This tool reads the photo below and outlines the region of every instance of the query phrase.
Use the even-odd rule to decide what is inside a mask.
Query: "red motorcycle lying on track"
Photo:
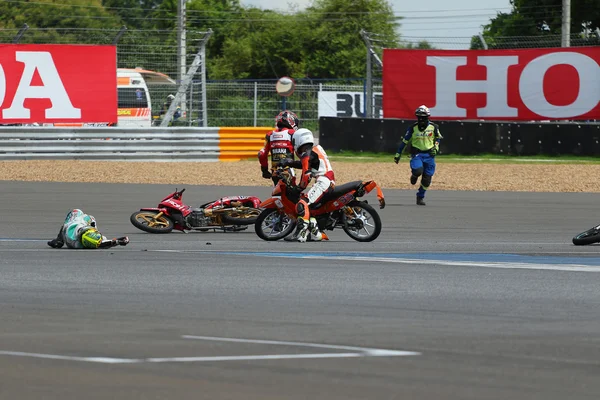
[[[360,242],[369,242],[375,240],[380,234],[382,227],[381,219],[375,209],[365,201],[358,199],[376,188],[380,208],[385,208],[385,202],[383,193],[375,181],[354,181],[342,185],[336,186],[332,192],[325,194],[319,202],[310,206],[310,216],[316,218],[320,231],[331,230],[341,228],[353,239]],[[273,190],[272,197],[259,204],[262,211],[255,223],[255,231],[260,238],[267,241],[274,241],[285,237],[294,230],[296,223],[296,204],[299,199],[301,191],[294,183],[294,179],[290,174],[287,167],[278,167],[272,175],[280,179]]]
[[[253,196],[227,196],[211,202],[206,203],[195,209],[182,202],[182,195],[185,189],[173,192],[163,199],[156,208],[142,208],[131,215],[130,220],[135,227],[148,233],[168,233],[175,229],[181,231],[195,230],[206,231],[211,230],[238,231],[247,229],[247,225],[251,225],[255,223],[261,211],[258,207],[262,200]]]

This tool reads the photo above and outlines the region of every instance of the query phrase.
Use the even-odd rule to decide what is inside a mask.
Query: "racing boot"
[[[416,200],[416,204],[418,205],[425,206],[426,204],[423,197],[419,197],[417,194]]]
[[[53,248],[62,248],[64,245],[62,238],[63,227],[61,227],[58,234],[56,238],[52,240],[47,242],[48,245]]]
[[[314,217],[309,218],[309,232],[308,241],[317,241],[328,240],[328,238],[326,234],[321,232],[318,227],[318,223]]]
[[[54,239],[52,240],[47,242],[48,245],[53,248],[62,248],[64,244],[64,242],[58,239]]]
[[[309,221],[308,221],[303,218],[298,218],[297,220],[296,231],[294,235],[296,236],[296,240],[299,242],[306,242],[308,238],[309,232]]]
[[[417,183],[418,177],[419,176],[413,175],[411,174],[410,178],[410,182],[413,186],[414,185]]]

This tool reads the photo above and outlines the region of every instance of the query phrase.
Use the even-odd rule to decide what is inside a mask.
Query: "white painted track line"
[[[262,344],[282,346],[294,346],[329,349],[334,350],[350,350],[354,352],[336,353],[282,354],[242,355],[218,356],[202,357],[204,356],[147,358],[126,358],[70,356],[50,354],[13,351],[0,351],[0,355],[8,356],[83,362],[111,364],[170,363],[207,362],[232,361],[302,359],[318,359],[374,357],[392,357],[421,355],[417,352],[347,346],[313,343],[233,338],[198,336],[185,335],[181,337],[187,339],[228,342]]]

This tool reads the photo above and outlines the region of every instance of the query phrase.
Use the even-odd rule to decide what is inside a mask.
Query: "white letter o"
[[[582,115],[594,109],[600,101],[600,67],[595,60],[583,54],[574,52],[557,52],[541,56],[533,60],[524,68],[519,81],[519,90],[522,101],[531,111],[541,116],[552,118],[567,118]],[[571,105],[557,106],[549,103],[545,97],[543,87],[545,74],[551,67],[562,64],[571,65],[576,69],[579,75],[579,92],[577,98]]]

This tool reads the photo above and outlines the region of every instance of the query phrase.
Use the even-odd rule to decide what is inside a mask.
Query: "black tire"
[[[167,216],[163,214],[157,219],[156,217],[159,212],[153,211],[137,211],[130,216],[130,221],[136,228],[149,233],[168,233],[172,231],[174,227],[174,222]]]
[[[600,242],[600,225],[599,225],[592,228],[573,237],[572,241],[574,245],[586,245],[595,243]]]
[[[380,217],[374,208],[365,202],[361,201],[352,201],[349,205],[359,217],[357,222],[360,222],[360,228],[356,228],[351,225],[349,226],[344,226],[343,228],[347,235],[353,239],[360,242],[369,242],[374,240],[381,234],[382,224]],[[350,219],[348,222],[352,222]]]
[[[249,207],[241,213],[237,212],[235,217],[225,213],[222,215],[222,219],[223,223],[230,225],[251,225],[256,223],[257,219],[261,212],[261,210],[256,208]]]
[[[283,238],[290,234],[295,229],[295,221],[285,214],[276,209],[264,209],[258,217],[255,224],[255,232],[260,238],[266,241],[275,241]]]

